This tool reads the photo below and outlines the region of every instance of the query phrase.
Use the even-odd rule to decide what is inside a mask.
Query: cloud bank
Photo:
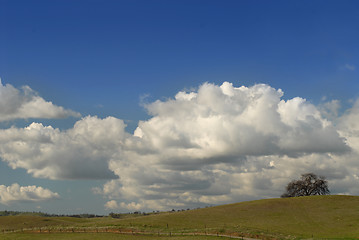
[[[78,117],[82,116],[80,114],[73,111],[64,109],[63,107],[57,106],[50,102],[46,101],[42,98],[34,91],[28,86],[24,86],[20,89],[16,89],[16,88],[9,84],[3,85],[0,78],[0,121],[7,121],[17,119],[42,118],[50,119],[57,118],[63,118],[71,116]]]
[[[163,101],[156,101],[145,106],[151,117],[145,121],[140,121],[133,134],[126,132],[123,120],[112,117],[101,119],[95,116],[88,116],[76,122],[73,128],[62,131],[36,122],[24,128],[12,128],[0,130],[0,157],[14,168],[23,168],[36,177],[55,179],[110,179],[102,188],[95,188],[94,192],[105,196],[109,200],[105,205],[106,209],[141,210],[164,210],[234,202],[252,199],[280,196],[287,182],[305,172],[314,172],[328,177],[331,189],[333,193],[359,194],[358,179],[359,124],[359,103],[355,104],[344,116],[337,117],[338,101],[332,101],[324,106],[316,106],[300,97],[284,100],[283,91],[264,84],[259,84],[249,87],[234,87],[231,83],[225,82],[220,86],[208,83],[203,84],[194,92],[178,92],[174,98]]]
[[[13,168],[22,168],[26,169],[28,173],[38,178],[61,179],[111,179],[116,177],[108,167],[108,163],[112,156],[119,151],[126,135],[124,131],[125,125],[122,120],[111,117],[104,119],[99,119],[96,117],[86,117],[76,123],[73,128],[66,131],[61,131],[50,126],[44,126],[40,123],[33,123],[27,127],[23,128],[12,128],[0,130],[0,157]]]
[[[35,202],[51,200],[59,198],[59,194],[44,188],[35,186],[20,186],[19,184],[15,183],[10,186],[0,185],[0,203],[7,205],[10,205],[11,203],[18,202]]]

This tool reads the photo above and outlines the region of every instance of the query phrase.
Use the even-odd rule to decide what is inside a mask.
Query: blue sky
[[[285,183],[297,176],[294,167],[327,175],[336,193],[357,194],[359,190],[349,184],[355,174],[347,169],[359,167],[354,160],[341,162],[343,154],[349,159],[355,159],[356,147],[353,135],[358,95],[359,29],[359,5],[357,1],[58,1],[20,1],[0,0],[0,74],[4,93],[16,88],[19,93],[9,100],[0,95],[3,105],[0,137],[11,139],[0,151],[0,181],[5,195],[0,195],[1,209],[37,210],[60,213],[83,212],[106,213],[110,211],[150,210],[194,207],[279,196]],[[323,144],[314,149],[307,149],[304,144],[294,147],[281,142],[284,132],[271,132],[270,136],[275,136],[278,146],[272,143],[268,131],[241,121],[231,127],[241,133],[255,129],[251,136],[261,133],[263,150],[254,153],[246,147],[252,140],[242,135],[237,144],[226,145],[220,138],[226,131],[212,121],[208,126],[219,131],[206,134],[220,142],[212,146],[223,146],[223,149],[205,148],[213,145],[209,142],[202,146],[204,136],[183,130],[191,127],[178,125],[187,121],[181,113],[198,113],[194,110],[206,106],[214,112],[215,105],[198,101],[186,107],[175,96],[180,90],[225,104],[220,109],[236,105],[249,108],[252,94],[273,100],[281,115],[281,123],[300,131],[287,114],[298,116],[310,116],[321,122],[324,131],[317,134],[323,137]],[[76,145],[74,134],[68,132],[79,122],[90,122],[105,132],[115,128],[123,138],[114,140],[118,145],[111,147],[111,154],[89,152],[80,162],[76,155],[69,154],[66,166],[55,156],[61,156],[60,148],[67,153],[101,145],[102,150],[110,147],[102,146],[95,137],[86,145]],[[62,134],[46,151],[57,151],[51,155],[55,159],[47,159],[43,145],[37,145],[30,139],[20,140],[12,135],[16,131],[21,132],[33,122],[52,127]],[[10,116],[5,106],[15,109],[14,99],[22,99],[22,104],[33,103],[36,95],[53,106],[41,105],[47,115],[30,107]],[[46,189],[34,200],[25,195],[9,195],[10,186],[17,182],[20,187],[34,186]],[[224,82],[232,83],[234,89],[244,86],[249,89],[233,102],[216,97],[210,86],[222,90],[225,96],[237,96]],[[139,171],[147,162],[161,167],[148,173],[147,178],[137,179],[136,172],[121,172],[129,162]],[[104,168],[102,173],[84,168],[90,174],[64,174],[69,167],[77,166],[77,161],[85,165],[91,158],[95,168]],[[265,180],[262,165],[268,164],[279,171],[266,172],[273,183],[264,189],[254,182],[253,178]],[[188,163],[181,151],[195,142],[204,151],[214,153],[208,156],[201,152],[196,152]],[[167,145],[158,142],[171,142],[175,134],[177,140],[173,144],[179,149],[160,155],[146,152],[151,148],[159,151]],[[253,122],[272,118],[263,105],[257,109]],[[234,123],[242,114],[238,111],[235,120],[216,110],[223,122]],[[30,157],[14,146],[21,143],[35,151]],[[217,185],[228,182],[239,181],[221,193]],[[104,176],[105,169],[115,173],[119,180]],[[275,167],[273,159],[281,159],[287,164]],[[203,122],[194,123],[193,128],[205,128]],[[302,135],[307,142],[313,141],[313,136]],[[267,130],[280,123],[273,119],[273,126],[269,124]],[[161,190],[149,193],[144,190],[152,188]],[[23,85],[33,89],[27,95]],[[325,121],[329,121],[333,129],[328,130]],[[299,119],[312,127],[307,118]],[[128,126],[121,130],[122,124],[118,120],[123,121]],[[105,129],[102,124],[108,124],[114,128]],[[187,176],[191,181],[187,182],[179,176]],[[333,172],[334,166],[343,172]],[[138,126],[142,132],[133,133]],[[140,190],[135,188],[135,184],[143,186]],[[332,141],[324,141],[330,134]],[[289,168],[285,175],[278,174]],[[106,123],[106,117],[114,117]],[[23,188],[23,192],[35,191]],[[158,194],[158,202],[152,196]],[[349,150],[344,151],[344,142]],[[322,165],[331,165],[331,170]],[[54,130],[51,136],[59,134]],[[239,169],[228,171],[235,166]]]

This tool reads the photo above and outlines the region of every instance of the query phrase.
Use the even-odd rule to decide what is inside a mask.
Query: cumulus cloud
[[[226,82],[220,86],[205,84],[200,87],[197,93],[178,93],[175,99],[163,102],[157,101],[146,106],[152,116],[151,120],[140,122],[135,134],[154,150],[170,152],[177,151],[176,156],[180,154],[185,155],[180,159],[197,158],[210,161],[215,157],[224,155],[229,157],[233,155],[236,160],[238,156],[257,155],[264,155],[283,154],[287,155],[306,154],[318,152],[342,152],[349,150],[329,121],[322,118],[320,113],[314,105],[299,97],[285,101],[281,99],[283,92],[272,88],[268,85],[260,84],[249,88],[245,87],[236,88]]]
[[[17,119],[40,118],[52,119],[53,118],[64,118],[69,116],[80,117],[80,114],[73,111],[64,109],[63,107],[54,105],[52,102],[49,102],[40,97],[39,95],[28,86],[24,86],[20,89],[18,89],[9,84],[3,85],[0,78],[0,121],[5,121]]]
[[[62,131],[39,123],[33,123],[25,128],[12,128],[0,130],[0,157],[14,168],[23,168],[36,177],[56,179],[102,178],[110,180],[103,187],[94,189],[94,193],[101,194],[110,200],[105,205],[106,209],[141,210],[161,210],[227,203],[259,198],[280,196],[287,182],[305,172],[312,172],[327,176],[333,185],[334,192],[355,194],[358,190],[357,185],[359,177],[357,164],[359,144],[359,124],[359,103],[339,119],[336,110],[339,103],[334,102],[323,107],[316,106],[302,98],[284,99],[282,90],[273,88],[264,84],[259,84],[249,87],[234,87],[232,83],[225,82],[220,86],[208,83],[203,84],[196,90],[176,93],[175,98],[144,104],[150,116],[148,120],[139,122],[134,134],[126,133],[124,121],[113,117],[102,119],[90,116],[81,119],[70,129]],[[336,120],[337,124],[329,118],[329,111]]]
[[[17,202],[35,202],[51,200],[56,199],[60,197],[58,193],[50,191],[51,190],[47,189],[33,185],[34,186],[20,186],[19,184],[15,183],[10,186],[0,185],[0,201],[2,204],[9,205],[12,203]]]
[[[107,204],[104,205],[106,209],[118,209],[119,207],[116,201],[115,200],[111,200],[105,203]]]
[[[108,162],[112,155],[120,151],[122,143],[126,135],[124,131],[125,125],[123,121],[112,117],[101,119],[89,116],[77,121],[72,129],[64,131],[48,126],[44,126],[40,123],[33,123],[24,128],[12,128],[0,130],[0,155],[3,161],[7,162],[11,168],[24,168],[35,177],[54,179],[106,179],[117,178],[108,167]]]
[[[149,120],[140,122],[133,136],[127,139],[121,157],[114,157],[108,166],[120,177],[105,184],[102,193],[108,197],[122,200],[120,207],[127,208],[134,205],[138,209],[153,209],[184,208],[188,206],[199,206],[205,204],[217,204],[264,197],[280,196],[284,186],[291,179],[304,172],[313,171],[338,178],[343,178],[348,172],[341,161],[343,155],[348,155],[351,151],[345,140],[329,120],[325,119],[317,107],[299,97],[287,100],[282,99],[283,92],[262,84],[237,88],[226,82],[219,86],[205,83],[195,92],[179,92],[174,99],[146,104],[147,111],[153,116]]]

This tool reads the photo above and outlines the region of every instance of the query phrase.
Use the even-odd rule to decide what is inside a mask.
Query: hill
[[[131,225],[138,227],[144,226],[158,228],[168,226],[172,229],[180,230],[183,229],[194,229],[211,231],[232,232],[240,232],[264,235],[283,236],[288,236],[288,235],[308,238],[313,236],[316,238],[357,238],[359,235],[359,197],[355,196],[346,196],[331,195],[327,196],[316,196],[292,198],[269,199],[245,202],[182,212],[150,216],[131,220]],[[122,224],[126,223],[130,220],[124,220]]]
[[[292,198],[270,199],[245,202],[200,209],[178,212],[170,212],[132,218],[116,219],[108,217],[85,219],[77,219],[54,217],[49,218],[22,216],[0,217],[0,229],[10,228],[17,229],[25,226],[50,226],[93,227],[108,227],[116,229],[132,229],[149,232],[196,233],[214,233],[249,236],[281,238],[357,238],[359,234],[359,197],[353,196],[342,196],[331,195],[327,196],[316,196]]]

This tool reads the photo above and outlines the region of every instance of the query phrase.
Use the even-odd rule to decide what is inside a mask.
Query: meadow
[[[157,239],[164,240],[214,240],[219,238],[215,236],[173,236],[141,235],[129,235],[109,233],[103,233],[93,234],[89,233],[85,234],[81,233],[54,233],[50,235],[44,234],[12,234],[0,236],[3,240],[26,240],[30,239],[43,240],[62,240],[66,239],[77,240],[85,240],[89,239],[94,240],[104,240],[102,239],[111,240],[136,240],[134,239],[149,240]],[[231,238],[221,237],[221,239],[229,239]]]
[[[359,197],[353,196],[342,196],[331,195],[327,196],[317,196],[259,200],[177,212],[162,212],[157,214],[141,215],[125,215],[120,219],[108,217],[92,218],[52,217],[26,216],[12,216],[0,217],[0,239],[173,239],[218,239],[217,235],[225,235],[235,237],[250,237],[260,239],[358,239],[359,233]]]

